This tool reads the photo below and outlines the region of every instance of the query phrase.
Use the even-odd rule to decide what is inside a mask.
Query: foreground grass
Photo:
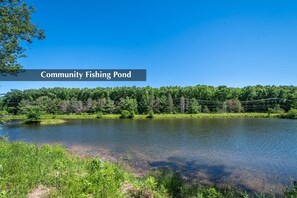
[[[166,197],[166,192],[156,188],[154,177],[149,177],[145,180],[141,180],[135,177],[118,166],[107,162],[103,162],[98,159],[80,158],[68,154],[66,150],[59,146],[50,146],[46,145],[41,147],[35,145],[22,143],[18,142],[10,143],[4,140],[0,140],[0,197],[27,197],[29,194],[42,187],[47,194],[46,196],[55,197],[130,197],[135,194],[144,197],[147,195],[157,197]]]
[[[240,118],[244,117],[253,118],[264,118],[275,117],[279,117],[279,114],[272,114],[268,115],[267,113],[208,113],[210,114],[204,113],[200,113],[198,114],[156,114],[154,115],[154,119],[185,119],[206,118]],[[67,119],[99,119],[97,118],[104,119],[120,119],[120,115],[118,114],[112,114],[100,115],[100,117],[99,118],[97,114],[82,114],[76,115],[78,114],[58,115],[51,115],[47,114],[42,116],[42,120]],[[26,119],[26,116],[20,115],[15,115],[17,116],[12,116],[9,118],[14,119]],[[147,119],[147,115],[134,115],[136,116],[132,119]]]
[[[38,195],[41,197],[102,197],[106,198],[129,197],[186,197],[209,198],[225,198],[272,197],[271,195],[249,195],[242,191],[229,188],[221,189],[196,185],[186,185],[178,174],[167,171],[156,171],[144,178],[138,178],[117,165],[101,161],[95,158],[79,157],[69,154],[62,146],[50,146],[48,145],[40,146],[18,142],[11,143],[4,139],[0,139],[0,197],[29,197],[33,195]],[[297,184],[283,192],[289,198],[297,197]]]

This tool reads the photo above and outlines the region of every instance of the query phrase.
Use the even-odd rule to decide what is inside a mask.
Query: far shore
[[[261,118],[277,118],[281,115],[279,114],[257,113],[201,113],[197,114],[154,114],[153,120],[154,119],[187,119],[208,118]],[[103,115],[93,114],[77,114],[53,115],[47,114],[41,116],[41,120],[70,119],[120,119],[120,115],[118,114],[107,114]],[[12,120],[22,120],[26,119],[26,115],[14,115],[9,117]],[[146,117],[149,115],[134,115],[136,116],[132,119],[150,119]],[[62,123],[64,122],[59,122]]]

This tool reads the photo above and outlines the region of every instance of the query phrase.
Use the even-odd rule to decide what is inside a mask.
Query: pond
[[[62,144],[79,152],[96,155],[96,152],[114,156],[115,158],[127,161],[136,168],[145,171],[162,167],[172,168],[179,172],[186,178],[204,183],[226,183],[249,191],[278,192],[293,179],[297,179],[297,120],[254,118],[202,118],[200,119],[128,120],[68,120],[66,124],[47,126],[26,126],[13,122],[1,130],[0,135],[8,136],[11,141],[23,141],[33,143],[47,143]]]

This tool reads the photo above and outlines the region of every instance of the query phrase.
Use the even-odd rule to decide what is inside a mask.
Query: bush
[[[154,114],[153,111],[149,111],[148,116],[147,114],[146,118],[153,119],[154,118]]]
[[[214,188],[207,188],[209,189],[204,189],[204,190],[197,193],[196,197],[199,198],[223,198],[225,197],[221,194],[223,193],[221,193]]]
[[[133,111],[128,112],[130,113],[129,118],[131,118],[131,119],[135,117],[135,112]]]
[[[226,107],[226,111],[230,113],[239,113],[244,111],[244,110],[241,103],[238,99],[233,99],[225,101],[224,106],[225,109]]]
[[[275,105],[275,106],[273,110],[274,113],[284,113],[285,112],[284,109],[281,108],[279,104]]]
[[[202,110],[203,113],[210,113],[210,109],[205,105]]]
[[[297,119],[297,109],[292,109],[287,112],[289,113],[283,113],[278,117],[282,118],[293,119]]]
[[[274,109],[270,108],[268,108],[267,112],[269,116],[274,113]]]
[[[297,119],[297,109],[292,109],[290,110],[289,110],[287,114],[287,118],[292,119]]]
[[[121,113],[120,117],[121,119],[125,119],[130,118],[130,112],[127,110],[122,110]]]
[[[103,118],[103,114],[104,113],[100,112],[98,114],[97,112],[96,118],[99,119]]]
[[[20,110],[28,117],[26,118],[30,121],[39,121],[44,112],[43,112],[39,106],[29,105],[24,107]]]
[[[0,125],[6,123],[8,120],[8,113],[5,111],[0,111]]]

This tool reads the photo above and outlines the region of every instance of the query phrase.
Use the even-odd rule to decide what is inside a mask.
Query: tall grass
[[[145,185],[145,181],[139,179],[128,173],[118,166],[107,162],[103,162],[98,159],[80,158],[68,154],[66,150],[60,146],[49,146],[47,145],[39,147],[36,145],[18,142],[10,143],[6,140],[0,140],[0,197],[7,197],[12,198],[23,197],[27,197],[29,193],[33,191],[41,185],[49,189],[49,197],[112,197],[130,197],[131,193],[142,195],[144,193],[157,197],[165,197],[166,193],[156,189],[154,185]]]

